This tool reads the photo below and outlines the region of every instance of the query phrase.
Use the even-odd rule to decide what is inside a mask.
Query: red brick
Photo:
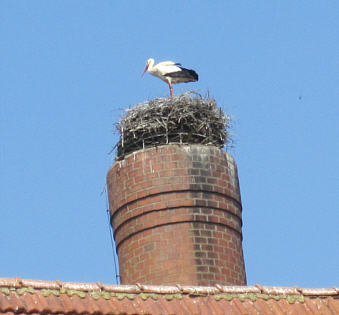
[[[201,245],[202,249],[202,250],[209,251],[213,251],[213,246],[211,245]]]
[[[246,283],[241,244],[241,203],[236,168],[232,179],[227,165],[226,153],[215,147],[192,145],[188,151],[185,146],[170,145],[136,152],[122,161],[116,162],[109,172],[107,182],[111,215],[115,214],[112,224],[114,225],[116,245],[120,246],[118,250],[122,283],[176,284],[213,285],[217,283],[228,285],[238,285]],[[203,150],[206,158],[202,159],[198,150]],[[237,229],[240,233],[235,233],[230,227]],[[196,221],[208,221],[208,223],[200,223]],[[229,198],[235,198],[236,203]]]
[[[195,243],[204,244],[208,243],[207,242],[207,239],[203,237],[195,237],[194,240]]]

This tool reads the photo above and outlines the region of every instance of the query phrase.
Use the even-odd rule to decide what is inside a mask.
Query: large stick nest
[[[209,97],[205,98],[193,92],[189,92],[170,98],[159,98],[138,104],[132,108],[126,110],[125,116],[115,125],[121,136],[119,141],[116,145],[117,149],[117,159],[123,158],[127,154],[143,148],[156,146],[170,143],[193,144],[214,145],[221,148],[230,142],[228,130],[230,122],[230,117],[224,113],[222,109],[218,107],[215,100]]]

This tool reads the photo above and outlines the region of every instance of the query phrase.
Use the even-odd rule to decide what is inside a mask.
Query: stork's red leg
[[[170,90],[170,97],[173,97],[173,88],[171,83],[169,81],[168,83]]]

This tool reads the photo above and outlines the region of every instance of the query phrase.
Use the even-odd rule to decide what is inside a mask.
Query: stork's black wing
[[[179,71],[168,73],[164,76],[172,77],[170,78],[186,79],[188,81],[198,81],[198,74],[193,70],[180,67],[181,71]]]

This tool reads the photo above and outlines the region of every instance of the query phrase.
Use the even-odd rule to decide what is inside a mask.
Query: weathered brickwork
[[[115,162],[108,174],[107,181],[111,218],[119,259],[121,279],[124,284],[138,283],[153,284],[162,284],[213,285],[218,283],[228,285],[245,285],[246,280],[242,248],[242,238],[241,201],[236,164],[229,154],[213,146],[189,145],[167,145],[139,151],[126,156],[124,160]]]

